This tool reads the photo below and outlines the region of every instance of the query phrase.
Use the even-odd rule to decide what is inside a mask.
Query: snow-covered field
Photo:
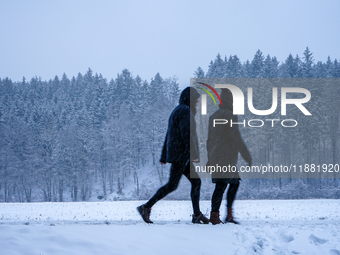
[[[142,221],[135,208],[145,201],[84,202],[80,203],[16,203],[0,204],[0,255],[21,254],[49,255],[55,254],[196,254],[340,254],[340,200],[268,200],[236,201],[234,206],[235,218],[240,221],[240,225],[227,224],[221,225],[197,225],[191,224],[191,201],[170,201],[162,200],[153,207],[151,217],[155,224],[147,225]],[[210,201],[201,201],[201,210],[208,215],[210,208]],[[226,217],[223,203],[221,209],[222,218]]]

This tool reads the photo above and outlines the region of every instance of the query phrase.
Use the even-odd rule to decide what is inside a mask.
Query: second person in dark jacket
[[[238,159],[238,153],[240,153],[245,160],[250,166],[252,160],[249,152],[245,144],[242,139],[238,128],[238,124],[230,125],[230,122],[237,123],[238,119],[236,115],[233,115],[233,98],[229,89],[222,89],[221,95],[220,95],[222,103],[217,111],[210,116],[209,121],[209,126],[207,146],[208,158],[207,167],[211,166],[214,167],[218,166],[223,167],[233,168],[233,171],[218,172],[216,171],[212,173],[212,182],[216,184],[212,199],[212,207],[210,221],[213,224],[217,224],[222,223],[219,217],[219,211],[223,195],[229,183],[229,188],[227,194],[227,215],[225,222],[237,223],[233,218],[232,207],[240,182],[240,177],[236,168],[236,166]],[[224,119],[228,121],[228,124],[221,124],[213,125],[215,119]]]

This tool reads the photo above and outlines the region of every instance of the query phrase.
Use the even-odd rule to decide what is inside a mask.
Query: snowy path
[[[84,203],[56,203],[0,204],[0,255],[15,254],[163,254],[340,254],[340,200],[267,200],[265,201],[235,201],[235,215],[242,225],[194,225],[190,223],[191,206],[190,201],[161,201],[153,207],[151,218],[156,224],[152,225],[144,224],[134,208],[143,201],[90,202]],[[210,211],[210,201],[201,201],[201,208],[204,213]],[[225,209],[223,204],[221,213],[224,217]]]

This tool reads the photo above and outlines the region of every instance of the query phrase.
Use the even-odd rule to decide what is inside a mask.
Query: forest
[[[27,81],[24,77],[21,82],[13,82],[8,76],[0,79],[0,202],[75,201],[87,201],[97,193],[99,199],[109,199],[111,194],[119,194],[114,199],[147,199],[160,184],[164,184],[168,177],[168,166],[160,166],[159,161],[160,153],[164,139],[169,114],[178,103],[180,91],[176,77],[164,78],[158,73],[149,81],[142,79],[139,75],[135,76],[126,68],[114,79],[108,80],[90,69],[85,73],[70,78],[65,74],[45,82],[36,76]],[[306,120],[302,119],[296,131],[277,133],[263,128],[261,135],[247,128],[241,130],[242,135],[249,148],[256,163],[288,164],[311,163],[339,163],[339,87],[325,88],[318,88],[314,86],[310,90],[315,97],[312,109],[316,118]],[[193,73],[194,78],[324,78],[334,79],[340,78],[340,63],[328,57],[326,62],[315,61],[312,53],[307,46],[301,57],[289,55],[285,61],[279,62],[276,57],[265,56],[259,49],[251,61],[242,62],[236,55],[223,58],[219,54],[210,63],[206,72],[199,66]],[[330,198],[340,198],[339,179],[335,178],[322,179],[295,178],[289,179],[273,178],[271,179],[244,179],[238,195],[239,199]],[[202,199],[210,199],[210,187],[202,188]],[[203,148],[205,134],[200,133]],[[264,95],[263,101],[268,101]],[[315,119],[320,121],[314,124]],[[206,152],[202,149],[201,154]],[[184,198],[179,196],[173,198]]]

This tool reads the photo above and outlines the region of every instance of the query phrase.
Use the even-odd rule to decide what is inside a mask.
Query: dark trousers
[[[190,172],[190,168],[194,168],[192,161],[188,164],[185,162],[174,162],[171,166],[170,171],[170,175],[168,183],[161,187],[156,193],[146,204],[147,207],[150,208],[158,201],[160,200],[170,193],[177,189],[180,180],[183,174],[190,181],[191,185],[191,197],[194,214],[200,213],[199,202],[200,197],[200,193],[201,181],[197,174],[193,170],[191,175],[196,174],[196,176],[191,176],[196,178],[190,178]]]
[[[212,211],[215,212],[219,212],[220,207],[222,200],[223,195],[228,185],[228,183],[222,182],[217,182],[215,188],[212,198]],[[239,180],[237,180],[237,181],[229,183],[229,188],[227,194],[227,206],[228,208],[232,208],[232,205],[235,199],[237,191],[239,187]]]

